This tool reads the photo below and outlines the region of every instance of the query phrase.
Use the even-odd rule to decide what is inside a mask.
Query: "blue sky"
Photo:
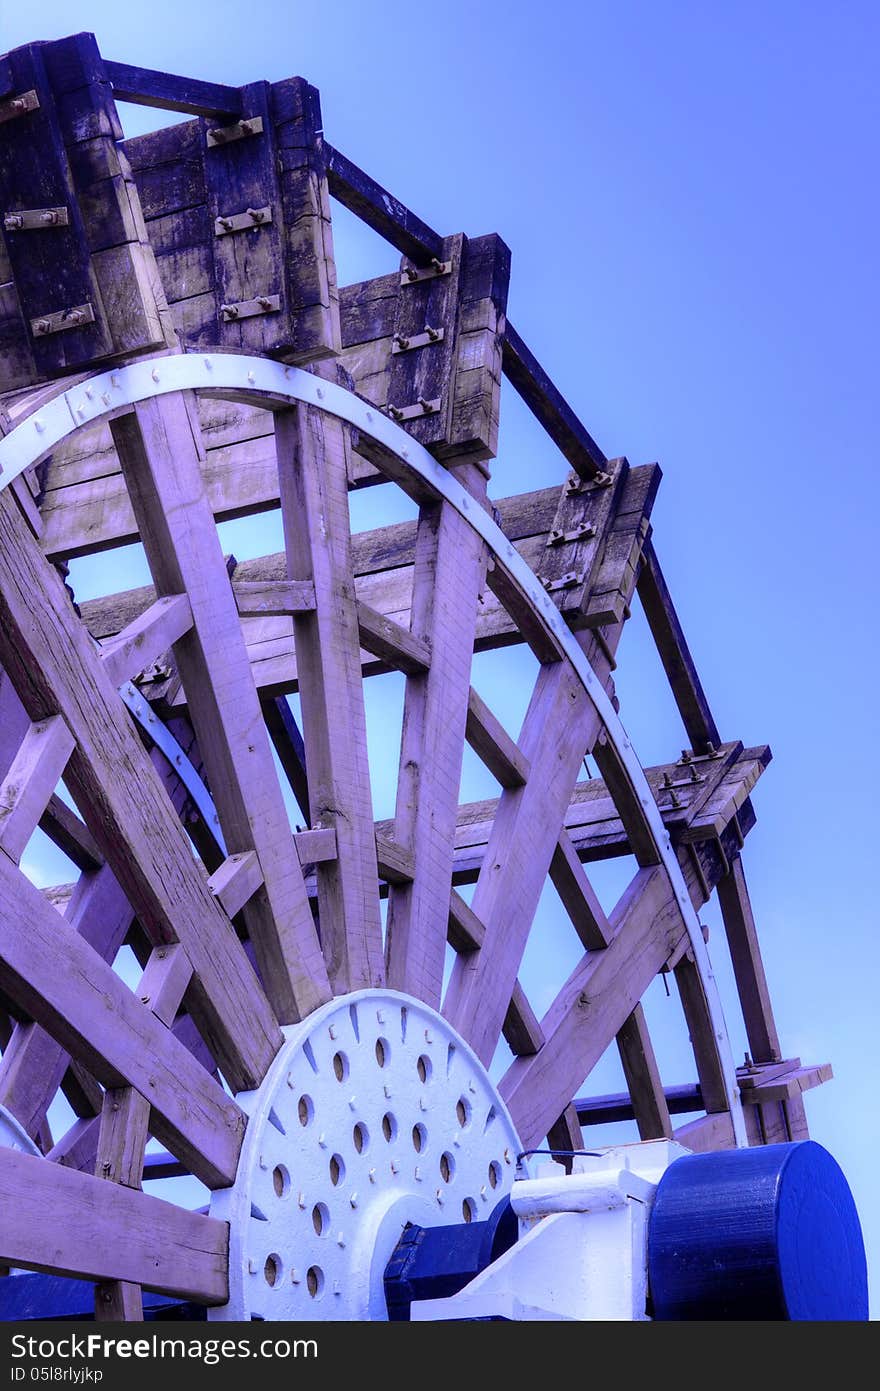
[[[784,1048],[807,1062],[833,1062],[836,1079],[806,1099],[813,1135],[838,1157],[856,1192],[874,1271],[880,1269],[880,1208],[870,1162],[880,1140],[875,1072],[879,1041],[875,1000],[880,971],[875,901],[877,745],[876,684],[878,202],[876,168],[880,8],[870,3],[669,3],[497,4],[451,0],[438,10],[399,3],[172,3],[156,0],[135,14],[110,0],[14,6],[1,0],[0,49],[90,27],[107,57],[233,83],[301,73],[321,88],[326,136],[441,232],[500,233],[513,249],[510,317],[608,454],[662,463],[665,477],[655,511],[655,541],[724,737],[772,744],[775,758],[754,796],[759,819],[745,858]],[[636,620],[619,653],[622,714],[646,764],[677,756],[682,739]],[[548,485],[562,478],[564,465],[516,401],[505,396],[502,444],[492,486],[497,495]],[[395,256],[340,215],[336,230],[341,282],[390,270]],[[660,1024],[675,1082],[691,1080],[686,1058]],[[126,112],[130,134],[163,123],[152,113]],[[614,1087],[611,1063],[592,1090]]]

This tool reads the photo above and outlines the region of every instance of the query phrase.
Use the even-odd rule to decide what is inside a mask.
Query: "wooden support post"
[[[112,421],[113,436],[126,478],[158,594],[186,594],[194,624],[175,646],[175,654],[230,854],[256,850],[265,881],[243,910],[264,985],[279,1019],[290,1023],[329,998],[330,990],[300,868],[289,852],[289,825],[250,669],[220,544],[204,492],[200,467],[201,443],[192,401],[183,394],[151,401]]]
[[[390,888],[386,948],[389,984],[440,1007],[454,848],[454,835],[469,696],[478,593],[484,577],[486,559],[484,543],[447,502],[422,508],[417,536],[411,630],[432,652],[428,673],[407,677],[395,819],[395,839],[412,850],[414,871],[412,883]],[[479,495],[485,483],[473,466],[469,466],[466,482]]]
[[[382,984],[384,977],[375,838],[373,828],[357,616],[351,560],[346,468],[347,426],[319,411],[303,406],[276,418],[276,442],[289,579],[314,584],[315,610],[293,615],[307,767],[311,826],[328,826],[336,831],[336,859],[322,863],[317,870],[319,915],[322,945],[332,986],[337,993]]]
[[[143,1096],[130,1087],[109,1089],[105,1092],[100,1124],[96,1170],[96,1176],[138,1191],[141,1187],[145,1147],[148,1136],[149,1104]],[[143,1321],[143,1307],[140,1284],[131,1281],[114,1280],[97,1283],[95,1290],[95,1321]]]

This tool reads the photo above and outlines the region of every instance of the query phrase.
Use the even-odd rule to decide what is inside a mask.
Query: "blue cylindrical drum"
[[[649,1226],[648,1261],[653,1314],[659,1320],[753,1319],[810,1321],[863,1320],[868,1318],[866,1258],[859,1219],[848,1183],[832,1155],[813,1141],[689,1155],[672,1163],[660,1181]]]

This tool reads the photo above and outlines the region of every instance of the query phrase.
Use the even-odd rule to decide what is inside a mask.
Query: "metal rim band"
[[[348,390],[304,370],[265,358],[223,353],[187,353],[143,360],[85,379],[36,408],[0,441],[0,489],[51,451],[77,429],[151,398],[184,390],[230,393],[265,407],[267,396],[282,405],[302,403],[322,409],[349,423],[384,447],[457,511],[485,541],[496,564],[523,595],[557,651],[573,668],[616,750],[632,792],[641,803],[657,854],[673,889],[705,991],[737,1145],[748,1145],[733,1057],[716,982],[697,915],[692,905],[677,857],[642,768],[612,703],[549,595],[500,528],[456,480],[449,470],[390,418]]]

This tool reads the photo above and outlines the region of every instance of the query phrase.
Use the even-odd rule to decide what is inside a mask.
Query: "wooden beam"
[[[632,787],[620,755],[603,730],[593,744],[592,754],[604,783],[611,793],[625,829],[632,854],[641,866],[659,863],[659,853],[654,844],[646,809]]]
[[[507,732],[472,686],[469,693],[465,738],[503,788],[514,788],[525,785],[529,774],[529,764],[516,742]]]
[[[503,1026],[504,1038],[515,1055],[520,1056],[535,1055],[544,1044],[544,1035],[541,1026],[518,980],[515,984]]]
[[[233,1182],[245,1121],[238,1107],[162,1024],[143,1006],[99,955],[49,907],[39,890],[0,851],[0,984],[31,1018],[38,1020],[72,1055],[80,1059],[106,1087],[128,1083],[149,1098],[153,1111],[153,1131],[211,1187]]]
[[[228,1224],[122,1186],[105,1183],[95,1177],[7,1148],[0,1149],[0,1197],[5,1215],[0,1234],[0,1262],[92,1280],[122,1279],[212,1305],[227,1301]]]
[[[331,195],[387,240],[399,251],[421,265],[429,263],[432,258],[440,259],[443,239],[389,193],[333,147],[325,142],[324,151],[327,163],[327,177]]]
[[[604,910],[584,870],[573,842],[568,832],[563,828],[558,836],[549,867],[550,878],[585,950],[599,949],[607,945],[611,936],[611,928]]]
[[[285,695],[261,697],[261,706],[268,732],[280,764],[302,814],[307,822],[309,815],[309,800],[305,748],[304,741]]]
[[[263,876],[259,861],[255,851],[247,851],[228,857],[209,879],[209,885],[230,918],[234,918],[263,883]]]
[[[141,1190],[145,1147],[147,1142],[150,1111],[149,1103],[140,1093],[129,1087],[109,1089],[105,1092],[101,1114],[95,1176],[134,1190]],[[98,1283],[94,1289],[95,1321],[143,1321],[143,1305],[140,1283],[117,1279]]]
[[[276,418],[276,443],[288,578],[314,584],[315,610],[294,615],[293,621],[308,776],[310,822],[336,831],[336,858],[318,864],[317,881],[321,942],[331,985],[337,994],[384,983],[384,973],[375,836],[373,822],[358,630],[352,564],[347,489],[348,426],[316,409],[301,406]]]
[[[185,593],[161,597],[113,639],[102,647],[100,654],[102,662],[115,687],[133,678],[171,650],[172,646],[191,629],[193,620],[189,601]]]
[[[518,742],[532,769],[526,786],[503,792],[498,802],[472,903],[473,911],[486,927],[483,950],[456,958],[444,1003],[444,1013],[488,1066],[500,1035],[524,949],[581,760],[599,731],[599,719],[581,684],[566,662],[558,662],[542,666]]]
[[[588,481],[603,472],[607,459],[510,322],[508,320],[503,347],[503,371],[525,403],[579,476]]]
[[[464,898],[453,888],[451,892],[447,930],[447,937],[450,944],[459,953],[475,951],[481,947],[485,936],[485,927]]]
[[[18,863],[64,771],[75,742],[63,718],[53,716],[31,724],[0,786],[0,849]]]
[[[71,859],[78,869],[85,871],[100,868],[104,861],[96,842],[83,821],[57,794],[53,793],[39,822],[39,827],[59,849]]]
[[[586,953],[541,1021],[546,1043],[534,1057],[515,1059],[499,1085],[525,1147],[537,1145],[576,1093],[586,1077],[635,1008],[650,983],[685,934],[679,908],[661,867],[640,869],[609,919],[613,935],[607,948]]]
[[[260,581],[233,581],[232,587],[239,615],[243,617],[259,617],[270,614],[289,615],[315,610],[315,597],[314,584],[310,581],[276,580]]]
[[[31,1135],[35,1135],[45,1120],[47,1110],[64,1078],[70,1060],[67,1050],[38,1023],[30,1022],[16,1027],[0,1062],[0,1103],[11,1111]],[[105,866],[97,871],[83,873],[75,886],[67,907],[64,922],[69,929],[75,932],[106,961],[112,962],[131,925],[133,910],[109,867]]]
[[[194,401],[185,393],[146,402],[110,424],[158,594],[187,594],[194,626],[178,643],[175,654],[229,852],[257,851],[265,882],[243,909],[264,987],[280,1021],[293,1023],[330,997],[330,988],[300,868],[289,852],[289,825],[254,685],[219,539],[204,491],[200,467],[201,445]]]
[[[243,115],[241,93],[237,88],[112,61],[105,61],[104,66],[116,100],[160,109],[180,112],[196,116],[215,117],[230,125]]]
[[[668,1106],[642,1005],[638,1003],[616,1034],[616,1041],[641,1139],[672,1138],[672,1127]]]
[[[694,1152],[706,1152],[736,1147],[736,1141],[730,1112],[716,1112],[699,1118],[675,1129],[673,1139]]]
[[[643,562],[638,581],[638,594],[694,753],[704,753],[722,741],[713,717],[652,543],[648,542],[643,551]]]
[[[629,1092],[588,1097],[579,1097],[573,1102],[582,1126],[602,1125],[635,1119],[635,1108]],[[703,1110],[702,1098],[698,1085],[691,1085],[666,1087],[664,1094],[665,1104],[670,1115],[686,1114]]]
[[[423,675],[428,671],[431,661],[431,650],[429,644],[398,623],[382,614],[361,600],[357,605],[358,632],[361,646],[392,668],[410,675]]]
[[[484,579],[487,553],[482,540],[448,502],[421,508],[415,556],[410,630],[431,650],[431,665],[427,673],[409,676],[406,683],[395,816],[395,840],[412,850],[414,870],[412,883],[389,889],[386,940],[388,984],[440,1008],[454,853],[454,840],[479,592]],[[485,495],[485,478],[472,463],[457,470],[460,481],[475,495],[475,506]]]
[[[758,1063],[774,1061],[781,1057],[781,1050],[743,866],[738,855],[716,887],[752,1058]]]

